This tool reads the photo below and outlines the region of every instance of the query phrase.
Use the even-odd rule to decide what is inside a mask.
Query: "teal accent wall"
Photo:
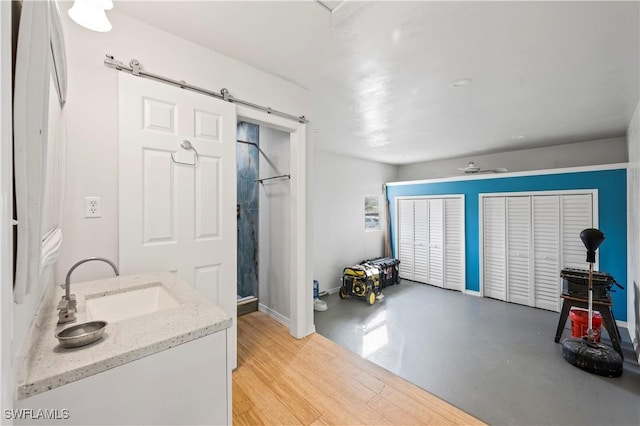
[[[625,290],[616,289],[612,294],[614,315],[617,320],[627,321],[627,186],[626,169],[622,169],[511,177],[398,185],[387,186],[387,196],[390,203],[391,233],[393,254],[397,256],[396,239],[396,198],[406,196],[457,194],[465,194],[465,218],[466,290],[479,291],[480,276],[479,239],[479,194],[486,193],[547,191],[554,190],[598,189],[598,228],[605,233],[606,238],[599,250],[599,269],[614,276],[618,282],[625,286]]]

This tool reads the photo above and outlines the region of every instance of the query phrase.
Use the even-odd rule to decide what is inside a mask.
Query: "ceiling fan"
[[[503,173],[509,171],[505,168],[486,169],[482,169],[474,163],[476,162],[470,161],[466,167],[462,168],[457,168],[467,174],[476,174],[497,173]]]

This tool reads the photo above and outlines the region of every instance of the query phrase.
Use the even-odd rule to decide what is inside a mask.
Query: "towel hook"
[[[171,157],[174,162],[178,164],[181,164],[191,166],[195,166],[197,165],[199,160],[199,156],[197,150],[194,148],[189,140],[183,140],[183,141],[180,146],[184,149],[188,150],[192,150],[194,152],[195,158],[193,163],[189,163],[178,161],[174,158],[174,153],[171,153]]]

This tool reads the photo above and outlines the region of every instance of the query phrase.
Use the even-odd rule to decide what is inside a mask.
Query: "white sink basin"
[[[160,282],[159,284],[141,288],[130,290],[129,289],[113,294],[103,296],[99,295],[88,295],[86,298],[86,312],[89,320],[104,320],[110,322],[115,322],[154,313],[160,311],[177,307],[180,305],[166,288]]]

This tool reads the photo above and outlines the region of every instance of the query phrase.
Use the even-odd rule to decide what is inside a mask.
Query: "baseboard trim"
[[[333,294],[338,292],[341,287],[342,286],[340,286],[327,290],[328,295],[329,294]]]
[[[482,297],[480,291],[471,290],[467,289],[465,289],[464,292],[466,294],[478,297]]]
[[[616,322],[617,326],[623,328],[628,329],[628,323],[626,321],[616,320]]]
[[[258,310],[258,303],[259,303],[257,298],[253,298],[253,299],[242,301],[243,302],[237,304],[237,316],[240,316],[245,315]]]
[[[275,320],[279,322],[288,327],[289,327],[289,319],[285,317],[281,314],[272,309],[273,308],[268,307],[261,303],[258,303],[258,310],[266,314]]]

